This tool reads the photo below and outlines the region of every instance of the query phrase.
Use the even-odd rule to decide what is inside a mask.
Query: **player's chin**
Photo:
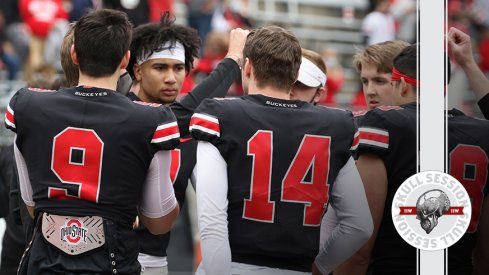
[[[160,97],[160,103],[165,104],[169,104],[173,103],[176,99],[177,98],[177,94],[174,95],[168,96],[165,95],[161,96]]]

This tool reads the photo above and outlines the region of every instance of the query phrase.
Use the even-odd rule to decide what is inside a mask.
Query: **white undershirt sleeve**
[[[227,172],[227,164],[216,147],[209,142],[199,141],[197,149],[197,161],[193,173],[196,183],[197,210],[202,252],[202,261],[200,269],[204,268],[205,274],[219,275],[223,274],[227,275],[231,274],[231,251],[228,238],[228,229],[227,212],[228,204],[227,193],[228,189]]]
[[[330,194],[330,205],[335,212],[327,213],[322,217],[329,220],[322,221],[321,231],[330,231],[330,233],[326,232],[322,232],[324,242],[320,244],[320,249],[315,261],[318,268],[323,274],[328,274],[337,266],[343,262],[356,252],[370,237],[373,231],[373,223],[363,184],[353,159],[351,157],[340,171],[336,179]],[[338,224],[332,229],[334,223]]]
[[[139,210],[141,214],[149,218],[159,218],[164,216],[171,212],[177,205],[177,201],[175,197],[173,186],[170,177],[170,173],[171,155],[170,151],[158,151],[154,156],[149,167],[142,191],[142,196],[140,201]]]
[[[328,208],[321,221],[320,240],[320,245],[321,245],[326,242],[328,238],[329,238],[333,231],[339,223],[338,217],[337,219],[334,209],[330,206],[332,205],[328,205]]]
[[[25,160],[22,154],[18,148],[16,144],[16,140],[14,140],[14,154],[18,172],[20,189],[22,199],[27,206],[35,207],[35,203],[33,200],[33,192]]]

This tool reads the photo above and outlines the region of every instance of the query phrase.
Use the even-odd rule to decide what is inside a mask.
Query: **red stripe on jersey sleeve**
[[[206,115],[195,113],[192,117],[190,123],[190,130],[195,129],[200,130],[206,132],[210,134],[219,136],[220,134],[220,126],[217,120],[217,119],[210,117]]]
[[[152,143],[154,143],[166,141],[175,138],[179,139],[180,137],[178,126],[176,122],[171,122],[173,123],[169,123],[158,126],[154,134],[152,139]]]
[[[357,131],[355,134],[351,147],[351,150],[355,150],[358,147],[360,138],[360,133]]]
[[[367,130],[360,130],[359,139],[369,141],[385,144],[387,147],[389,143],[389,138],[388,134],[384,134],[372,132]]]
[[[14,117],[14,115],[12,109],[8,106],[6,111],[5,118],[6,124],[11,127],[15,128]]]

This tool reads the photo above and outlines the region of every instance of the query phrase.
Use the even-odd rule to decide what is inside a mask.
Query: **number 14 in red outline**
[[[328,199],[328,187],[327,183],[328,179],[330,160],[330,137],[325,136],[305,135],[303,138],[298,150],[282,181],[281,201],[286,202],[300,203],[304,204],[303,225],[310,226],[319,226],[324,209]],[[253,163],[250,188],[250,199],[244,199],[243,218],[263,222],[274,223],[275,202],[270,201],[273,147],[273,131],[258,130],[248,141],[247,148],[247,154],[253,157]],[[303,181],[310,169],[312,169],[311,178],[309,182]]]

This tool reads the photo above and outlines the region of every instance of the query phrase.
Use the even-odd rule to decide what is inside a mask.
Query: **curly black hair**
[[[127,70],[133,79],[135,78],[133,68],[134,64],[136,64],[138,59],[140,59],[150,55],[154,52],[163,50],[163,45],[169,41],[173,47],[177,41],[181,43],[185,50],[185,67],[187,75],[193,67],[194,58],[198,57],[200,45],[201,41],[196,30],[186,26],[175,24],[174,25],[175,17],[168,12],[162,14],[159,23],[147,23],[134,28],[133,35],[130,47],[131,55]]]

